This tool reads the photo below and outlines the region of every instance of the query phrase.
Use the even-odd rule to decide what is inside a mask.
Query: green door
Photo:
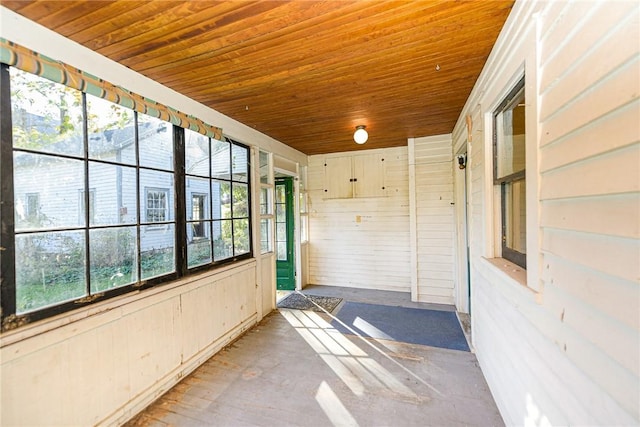
[[[276,258],[277,281],[277,290],[295,290],[295,284],[294,237],[294,214],[293,191],[293,180],[290,176],[285,178],[277,178],[275,182],[275,212],[276,230],[275,239],[277,259]]]

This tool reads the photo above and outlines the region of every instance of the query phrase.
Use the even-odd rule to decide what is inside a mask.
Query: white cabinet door
[[[325,161],[324,188],[324,198],[330,199],[339,198],[349,198],[353,197],[352,165],[351,161],[351,157],[327,157]]]
[[[352,160],[352,164],[354,191],[354,197],[364,198],[365,197],[381,197],[386,194],[385,187],[385,178],[384,157],[382,153],[373,153],[353,156]]]

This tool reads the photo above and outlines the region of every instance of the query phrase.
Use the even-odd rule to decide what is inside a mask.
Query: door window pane
[[[285,186],[283,185],[277,185],[275,188],[275,203],[279,203],[284,204],[286,195]]]
[[[275,207],[275,230],[276,256],[278,261],[288,261],[288,240],[289,238],[287,226],[287,183],[285,182],[276,181],[275,192],[276,196]]]
[[[276,225],[276,240],[279,241],[286,241],[287,236],[286,231],[286,223],[282,222],[277,222]]]
[[[277,260],[280,261],[287,261],[287,246],[286,242],[278,241],[276,242],[277,252]]]

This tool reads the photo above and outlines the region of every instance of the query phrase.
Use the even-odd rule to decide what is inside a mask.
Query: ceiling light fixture
[[[368,139],[368,134],[366,130],[365,131],[366,126],[364,125],[358,125],[360,126],[356,126],[356,130],[353,137],[355,142],[358,144],[364,144]]]

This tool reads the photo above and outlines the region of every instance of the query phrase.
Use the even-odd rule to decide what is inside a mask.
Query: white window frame
[[[500,256],[526,270],[526,247],[524,253],[518,251],[513,247],[507,245],[505,229],[507,220],[511,217],[507,204],[507,188],[515,189],[518,183],[524,183],[526,189],[526,152],[524,169],[515,171],[502,172],[500,167],[504,164],[503,153],[506,144],[505,137],[502,129],[504,112],[514,110],[513,105],[521,95],[525,96],[525,76],[521,77],[502,100],[497,108],[493,112],[492,129],[493,173],[494,185],[498,188],[494,191],[498,195],[499,205],[495,211],[496,219],[500,224],[498,229],[500,237],[495,248],[500,248]],[[525,117],[525,151],[526,149],[526,115]],[[526,223],[522,225],[525,236],[526,236]],[[517,221],[509,221],[510,225]]]
[[[275,244],[274,241],[275,223],[274,204],[274,188],[275,190],[273,174],[273,157],[272,153],[260,150],[258,153],[258,159],[260,159],[260,153],[263,153],[267,155],[267,170],[266,172],[267,182],[262,182],[262,175],[257,178],[260,183],[259,197],[266,189],[267,199],[267,213],[263,214],[259,209],[260,214],[259,216],[260,254],[266,254],[273,253]],[[262,242],[262,225],[263,221],[267,221],[267,227],[269,228],[268,243],[268,247],[263,249]],[[260,197],[258,203],[260,207],[262,205]]]
[[[146,223],[151,224],[161,224],[165,222],[169,221],[169,189],[165,188],[149,187],[145,187],[145,219]],[[149,207],[149,196],[153,193],[160,193],[164,194],[164,207]],[[162,208],[164,217],[162,220],[154,220],[150,219],[150,209],[158,210],[158,213]]]
[[[483,135],[484,154],[483,169],[484,194],[483,199],[484,235],[483,256],[493,267],[488,268],[500,270],[514,281],[530,291],[541,294],[542,288],[540,270],[543,256],[540,252],[542,235],[539,225],[539,187],[540,175],[538,162],[539,128],[539,112],[538,77],[536,49],[532,49],[522,63],[513,65],[496,73],[492,81],[501,83],[499,87],[493,86],[487,89],[486,97],[492,100],[486,104],[481,104],[484,130]],[[501,257],[501,203],[499,187],[494,185],[493,174],[493,113],[507,95],[525,75],[525,97],[527,108],[525,113],[526,155],[525,175],[526,179],[526,230],[527,234],[526,251],[527,266],[526,270]]]

